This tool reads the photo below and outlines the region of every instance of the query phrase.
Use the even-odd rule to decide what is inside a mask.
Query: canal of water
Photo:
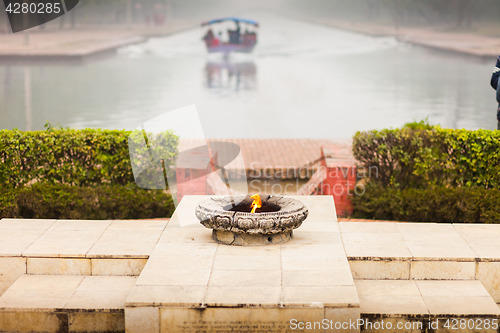
[[[496,106],[493,89],[488,85],[495,58],[488,62],[468,57],[437,52],[399,42],[389,37],[371,37],[334,29],[326,26],[268,15],[260,17],[259,43],[252,55],[235,55],[225,59],[219,55],[207,55],[201,38],[205,31],[199,28],[120,49],[115,55],[82,63],[60,63],[0,64],[0,128],[43,129],[45,122],[76,128],[97,128],[132,129],[151,118],[182,106],[196,104],[206,136],[220,138],[344,138],[352,136],[356,131],[399,126],[409,121],[427,119],[432,123],[452,128],[496,129]]]

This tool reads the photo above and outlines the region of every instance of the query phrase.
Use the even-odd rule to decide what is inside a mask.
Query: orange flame
[[[252,208],[251,213],[255,213],[256,209],[262,207],[262,204],[261,199],[259,194],[255,194],[249,198],[255,199],[251,205]]]

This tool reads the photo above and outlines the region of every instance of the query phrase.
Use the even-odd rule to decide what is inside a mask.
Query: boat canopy
[[[249,24],[253,25],[257,27],[259,26],[259,23],[253,20],[240,18],[234,17],[226,17],[224,18],[216,19],[212,20],[202,23],[202,26],[204,26],[222,22],[229,21],[240,22]]]

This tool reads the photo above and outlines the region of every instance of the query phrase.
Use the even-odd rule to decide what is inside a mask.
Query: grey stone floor
[[[203,197],[187,196],[180,204],[171,220],[115,221],[23,220],[4,219],[0,221],[0,331],[35,330],[45,322],[47,331],[63,326],[68,329],[139,332],[162,332],[189,331],[195,328],[215,331],[240,325],[242,331],[255,330],[285,331],[292,318],[305,322],[327,319],[336,322],[366,318],[385,318],[407,320],[416,316],[428,321],[435,317],[474,316],[478,318],[500,318],[500,253],[500,225],[485,225],[377,222],[337,222],[332,198],[327,196],[298,197],[309,209],[310,215],[288,243],[261,247],[241,247],[218,244],[211,239],[211,231],[197,223],[193,208]]]

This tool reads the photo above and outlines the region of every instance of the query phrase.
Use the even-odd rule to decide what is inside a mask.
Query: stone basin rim
[[[286,233],[294,229],[299,227],[308,215],[308,210],[302,202],[296,199],[279,196],[269,196],[265,201],[279,206],[280,210],[272,212],[259,212],[255,213],[235,211],[232,211],[226,208],[231,206],[231,197],[227,196],[225,197],[213,197],[202,201],[197,205],[195,213],[201,224],[210,229],[221,231],[225,231],[242,234],[267,235]],[[241,196],[232,197],[235,202],[241,202],[247,197]]]

